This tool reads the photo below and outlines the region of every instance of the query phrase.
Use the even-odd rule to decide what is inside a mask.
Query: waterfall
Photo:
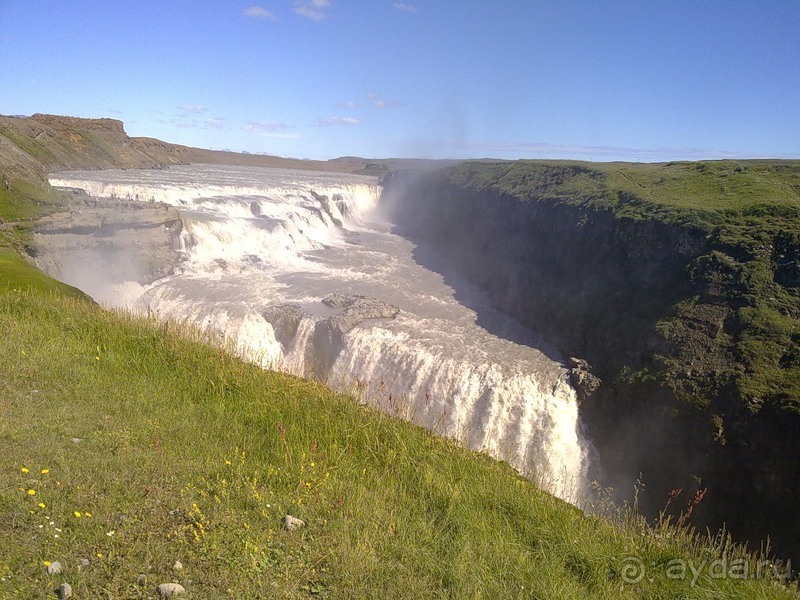
[[[234,341],[242,356],[264,367],[325,380],[336,389],[356,393],[361,400],[505,461],[556,495],[575,502],[579,499],[588,465],[588,448],[581,435],[577,402],[562,361],[514,321],[491,310],[479,292],[462,281],[455,285],[415,261],[416,244],[391,232],[391,223],[381,222],[374,212],[381,190],[373,178],[330,173],[197,165],[150,171],[95,171],[52,174],[51,185],[82,189],[92,196],[115,198],[122,202],[163,202],[178,207],[183,223],[178,247],[183,259],[175,272],[146,286],[128,285],[125,306],[215,331]]]

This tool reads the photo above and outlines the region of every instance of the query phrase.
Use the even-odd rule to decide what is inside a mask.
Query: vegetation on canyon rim
[[[592,517],[544,493],[505,466],[416,427],[370,410],[318,384],[260,370],[239,360],[221,344],[187,328],[100,310],[78,291],[51,280],[22,258],[35,215],[56,207],[59,200],[46,185],[43,172],[54,167],[142,166],[170,158],[168,148],[148,142],[150,155],[119,157],[116,144],[105,143],[93,154],[97,139],[120,134],[105,121],[83,132],[75,120],[67,136],[43,122],[34,125],[38,141],[14,146],[26,156],[0,154],[0,166],[10,182],[0,193],[0,359],[4,372],[0,385],[0,540],[0,597],[44,597],[68,581],[78,596],[148,597],[157,583],[176,580],[186,585],[188,597],[373,597],[454,597],[641,598],[796,597],[794,587],[783,584],[787,569],[732,546],[726,536],[699,537],[669,521],[649,527],[631,511],[615,508],[601,488]],[[286,513],[306,520],[306,527],[289,533],[280,526]],[[85,164],[63,163],[71,148],[86,154]],[[63,564],[61,574],[47,574],[47,562]],[[64,152],[45,154],[55,139]]]
[[[687,403],[706,407],[724,387],[733,386],[755,413],[766,403],[800,412],[800,242],[800,161],[747,160],[640,164],[618,163],[593,164],[564,161],[516,161],[512,163],[466,163],[450,169],[449,181],[460,188],[480,193],[493,192],[515,198],[580,207],[596,215],[605,211],[620,221],[647,221],[679,226],[706,239],[707,253],[688,273],[696,294],[680,300],[657,327],[666,346],[654,354],[655,361],[638,373],[625,372],[628,378],[658,378]],[[711,319],[725,321],[719,336],[700,342],[686,323],[707,323],[710,307],[724,307],[726,312]]]

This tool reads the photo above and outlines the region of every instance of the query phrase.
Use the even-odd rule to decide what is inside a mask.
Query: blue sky
[[[0,114],[31,114],[37,112],[123,119],[129,134],[202,147],[308,158],[330,158],[343,155],[423,157],[574,158],[593,160],[658,160],[740,157],[800,157],[800,1],[671,1],[349,0],[0,0]]]

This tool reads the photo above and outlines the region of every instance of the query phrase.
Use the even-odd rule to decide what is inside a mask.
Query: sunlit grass
[[[669,561],[707,560],[728,547],[703,542],[676,528],[649,529],[637,521],[593,517],[541,491],[505,466],[402,421],[375,412],[316,383],[260,370],[187,328],[102,311],[88,302],[10,288],[0,290],[0,455],[4,456],[0,472],[0,598],[43,597],[68,581],[78,597],[148,597],[159,582],[180,581],[190,598],[351,597],[741,598],[789,596],[789,591],[763,574],[759,579],[713,578],[707,567],[697,580],[668,574]],[[287,513],[304,520],[306,527],[290,532],[281,526]],[[631,563],[643,565],[646,575],[635,582],[628,571]],[[49,576],[46,563],[62,563],[63,573]],[[728,549],[727,561],[743,555]]]

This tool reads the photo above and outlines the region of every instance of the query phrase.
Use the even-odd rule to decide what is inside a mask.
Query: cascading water
[[[327,380],[331,386],[360,394],[364,400],[506,461],[556,495],[575,502],[580,497],[588,464],[588,447],[581,437],[576,397],[567,380],[567,369],[531,333],[489,307],[480,294],[464,282],[457,282],[458,293],[438,274],[421,266],[414,258],[417,246],[391,232],[391,224],[380,221],[374,213],[381,190],[373,178],[330,173],[200,165],[148,171],[104,171],[55,173],[50,180],[53,186],[80,188],[92,196],[165,203],[179,207],[183,225],[179,250],[185,258],[175,272],[148,285],[116,284],[113,304],[213,329],[234,340],[244,356],[264,366]]]

